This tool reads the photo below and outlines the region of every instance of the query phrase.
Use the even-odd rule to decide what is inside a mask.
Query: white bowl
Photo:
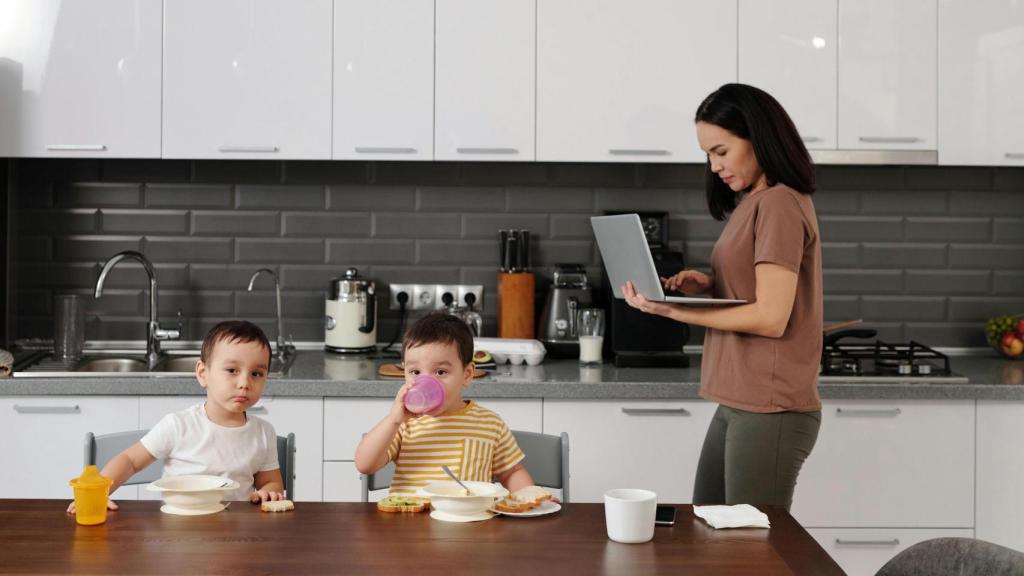
[[[178,509],[189,510],[207,510],[215,507],[221,502],[225,493],[239,488],[239,483],[226,477],[207,475],[184,475],[172,477],[165,477],[148,484],[147,489],[151,491],[161,492],[162,499],[168,505]]]
[[[463,495],[464,491],[455,481],[437,481],[422,488],[422,493],[431,499],[431,505],[436,511],[455,516],[477,516],[484,513],[493,506],[496,500],[504,498],[509,494],[508,490],[499,484],[475,481],[462,481],[472,491],[470,496]]]

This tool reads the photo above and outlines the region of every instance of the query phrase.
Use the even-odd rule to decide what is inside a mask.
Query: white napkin
[[[694,514],[703,519],[711,526],[716,529],[727,528],[750,527],[770,528],[768,516],[749,504],[729,505],[693,506]]]

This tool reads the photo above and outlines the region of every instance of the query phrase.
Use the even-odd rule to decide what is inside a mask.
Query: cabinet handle
[[[513,155],[518,154],[518,150],[514,148],[488,147],[458,147],[455,152],[462,154],[490,154],[499,155],[503,154],[508,155]]]
[[[874,540],[853,540],[836,538],[834,542],[838,545],[867,546],[897,546],[901,543],[898,538]]]
[[[76,414],[81,412],[79,405],[67,406],[22,406],[15,404],[13,407],[14,411],[21,414]]]
[[[415,154],[417,149],[409,147],[356,147],[355,152],[362,154]]]
[[[1009,159],[1024,159],[1024,153],[1017,153],[1007,152],[1009,153],[1005,153],[1005,157]]]
[[[670,155],[670,151],[663,149],[609,149],[609,154],[617,156],[665,156]]]
[[[901,409],[897,407],[896,408],[886,409],[850,409],[836,408],[836,412],[837,416],[883,416],[894,417],[901,414]]]
[[[630,408],[622,407],[621,412],[627,415],[671,415],[690,416],[691,414],[687,409],[683,408]]]
[[[253,406],[247,410],[247,412],[254,413],[267,413],[267,408],[263,406]]]
[[[814,136],[806,136],[801,138],[804,143],[815,143],[822,142],[822,138]]]
[[[107,146],[100,144],[92,145],[70,144],[50,144],[45,146],[46,149],[52,151],[107,151]]]
[[[896,137],[874,136],[863,136],[859,138],[859,141],[867,143],[911,143],[922,142],[922,139],[915,137]]]
[[[274,146],[219,146],[217,151],[227,153],[275,153],[279,151],[278,147]]]

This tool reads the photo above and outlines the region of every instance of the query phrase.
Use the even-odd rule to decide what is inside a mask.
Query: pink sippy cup
[[[427,375],[418,375],[404,397],[404,403],[407,410],[415,414],[426,414],[435,411],[445,404],[445,390],[443,385],[437,378]]]

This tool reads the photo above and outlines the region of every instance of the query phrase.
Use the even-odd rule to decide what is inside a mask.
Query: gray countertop
[[[645,399],[697,399],[700,379],[699,355],[691,357],[692,367],[683,369],[643,368],[618,368],[608,363],[596,368],[582,367],[574,360],[548,360],[537,366],[501,366],[476,379],[467,392],[466,397],[487,398]],[[961,399],[1024,400],[1024,362],[992,357],[951,357],[952,370],[970,379],[968,384],[926,383],[912,381],[886,383],[838,382],[819,383],[819,389],[822,399]],[[377,376],[377,368],[381,363],[398,361],[339,356],[318,351],[300,351],[290,369],[283,376],[271,377],[264,392],[266,396],[392,397],[400,386],[401,380]],[[10,378],[0,381],[0,396],[92,395],[203,395],[204,391],[193,378],[120,376],[101,378]]]

